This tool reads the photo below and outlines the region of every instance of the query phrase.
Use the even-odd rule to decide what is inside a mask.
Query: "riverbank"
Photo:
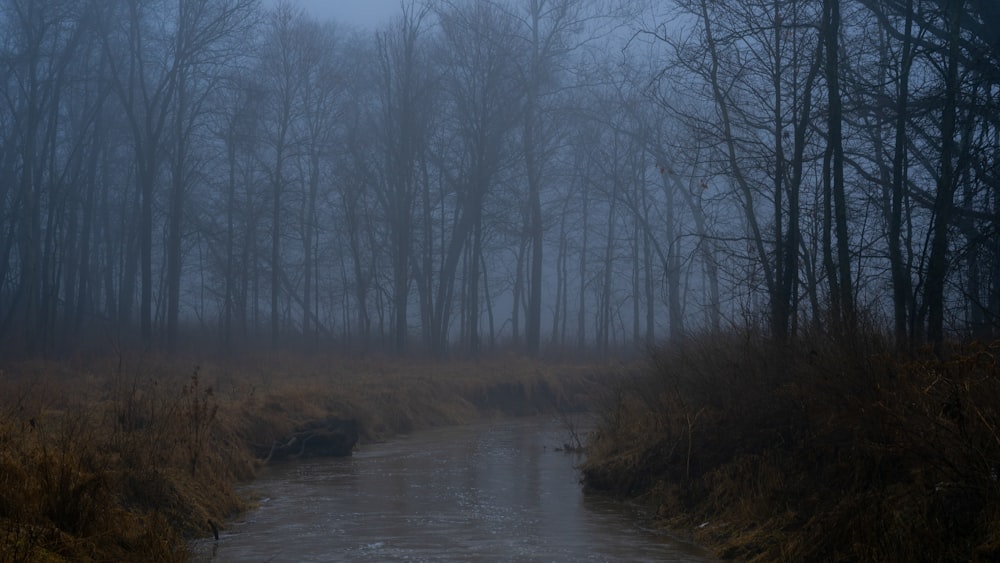
[[[652,507],[665,527],[689,531],[693,540],[714,550],[722,558],[755,561],[994,561],[1000,556],[1000,344],[955,346],[943,362],[926,353],[914,358],[898,359],[879,336],[870,334],[839,342],[817,338],[779,347],[753,331],[695,339],[659,349],[648,364],[620,387],[593,433],[583,473],[586,487],[640,500]]]
[[[270,359],[220,365],[134,357],[71,363],[26,363],[4,366],[0,378],[0,561],[162,560],[179,562],[188,558],[186,539],[214,534],[233,516],[249,508],[233,487],[252,478],[262,461],[252,454],[311,421],[334,418],[357,421],[362,443],[383,440],[396,434],[436,426],[465,423],[495,416],[513,416],[582,410],[593,404],[594,394],[608,370],[593,366],[545,364],[514,358],[490,361],[440,364],[429,362]]]

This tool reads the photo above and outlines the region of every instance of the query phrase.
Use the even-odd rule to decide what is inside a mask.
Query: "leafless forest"
[[[291,3],[263,4],[253,0],[0,0],[0,352],[32,358],[110,344],[171,352],[196,345],[235,352],[253,347],[469,357],[501,349],[533,355],[563,353],[602,356],[688,335],[753,325],[782,341],[812,329],[849,334],[859,322],[881,327],[901,349],[958,338],[995,338],[1000,330],[1000,5],[993,0],[551,0],[404,1],[398,18],[374,32],[316,20]]]

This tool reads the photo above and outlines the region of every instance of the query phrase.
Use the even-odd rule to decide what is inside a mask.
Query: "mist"
[[[510,351],[531,356],[607,357],[635,354],[659,343],[751,325],[783,342],[807,331],[845,331],[863,322],[883,328],[901,348],[951,338],[995,338],[1000,327],[1000,192],[997,181],[998,12],[991,2],[923,2],[920,13],[909,13],[905,2],[842,0],[834,11],[817,2],[516,0],[404,2],[363,17],[339,4],[234,0],[82,2],[59,0],[1,0],[0,5],[0,135],[0,350],[14,356],[57,355],[110,343],[163,350],[208,349],[229,353],[255,348],[463,357]]]

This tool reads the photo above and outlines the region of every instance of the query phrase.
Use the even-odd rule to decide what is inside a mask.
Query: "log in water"
[[[558,421],[538,418],[431,430],[397,438],[388,443],[363,446],[350,458],[304,461],[267,468],[249,490],[260,499],[260,507],[222,533],[218,541],[204,540],[195,545],[196,559],[204,561],[509,561],[708,561],[707,554],[696,547],[642,526],[642,518],[626,505],[608,499],[582,495],[576,466],[583,458],[560,449],[570,438],[566,425]]]

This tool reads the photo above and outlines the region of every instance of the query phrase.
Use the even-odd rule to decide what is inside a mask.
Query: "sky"
[[[302,6],[309,13],[321,20],[332,19],[361,28],[374,28],[390,20],[392,16],[400,11],[400,0],[290,0],[295,4]],[[265,5],[272,2],[265,1]]]

